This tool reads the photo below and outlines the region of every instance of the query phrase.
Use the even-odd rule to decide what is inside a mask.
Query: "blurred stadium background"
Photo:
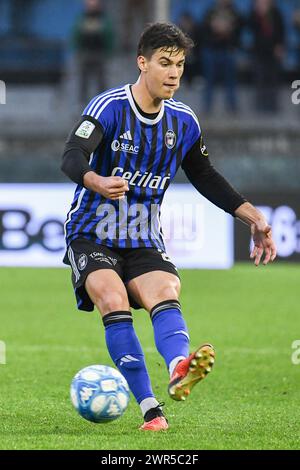
[[[6,104],[0,104],[0,183],[67,183],[66,177],[60,172],[60,160],[65,138],[88,100],[103,89],[136,80],[135,55],[136,42],[146,22],[158,20],[170,20],[185,27],[195,39],[197,45],[194,55],[189,59],[186,76],[176,98],[192,106],[199,118],[211,157],[216,167],[243,193],[256,204],[267,206],[265,210],[274,226],[275,236],[279,250],[279,260],[300,261],[299,182],[300,177],[299,132],[300,106],[292,102],[292,83],[300,77],[300,43],[299,16],[300,2],[296,0],[277,2],[284,30],[269,48],[282,47],[276,65],[276,84],[266,75],[264,89],[258,90],[255,33],[249,26],[248,19],[255,2],[251,0],[237,0],[232,3],[242,19],[239,34],[229,52],[236,57],[236,72],[237,82],[234,86],[237,104],[233,110],[228,107],[222,73],[214,86],[216,96],[213,105],[208,109],[205,96],[210,77],[206,73],[209,39],[203,34],[207,12],[216,3],[212,0],[159,0],[150,2],[146,0],[124,0],[98,1],[104,10],[101,37],[98,42],[98,63],[93,81],[82,92],[81,75],[85,73],[82,64],[86,45],[80,36],[81,15],[87,7],[83,0],[26,0],[0,0],[0,78],[6,85]],[[236,224],[235,260],[244,259],[248,256],[247,231],[241,224]],[[2,211],[0,222],[3,230],[17,228],[23,222]],[[15,241],[7,234],[0,240],[0,250],[19,247],[18,260],[22,243],[14,233]],[[267,50],[263,59],[268,69],[274,67]],[[183,173],[179,171],[175,183],[186,183]],[[0,210],[8,210],[7,202]],[[259,92],[268,97],[260,99]]]
[[[300,142],[299,129],[300,111],[294,82],[300,79],[300,0],[273,1],[278,10],[270,31],[270,23],[260,20],[261,32],[254,28],[249,18],[256,2],[251,0],[236,0],[232,2],[239,19],[239,30],[231,42],[217,45],[219,58],[230,72],[226,89],[221,66],[215,83],[211,74],[213,44],[207,31],[211,26],[208,12],[217,3],[212,0],[103,0],[102,34],[98,44],[96,73],[88,87],[81,87],[85,53],[94,55],[81,37],[80,26],[87,2],[80,0],[0,0],[0,256],[2,297],[0,337],[7,345],[8,365],[0,370],[9,379],[2,382],[3,396],[12,396],[17,383],[13,380],[16,369],[25,394],[32,395],[33,407],[22,397],[12,403],[12,416],[3,401],[8,422],[1,448],[78,448],[84,446],[98,448],[97,430],[82,442],[77,430],[89,430],[64,408],[68,402],[68,381],[78,369],[98,359],[99,332],[80,316],[73,318],[75,308],[70,285],[64,272],[57,270],[26,271],[4,266],[60,266],[64,247],[63,224],[74,187],[60,171],[60,162],[66,136],[81,112],[85,101],[105,89],[137,80],[134,48],[146,22],[170,20],[189,30],[197,43],[194,55],[189,59],[182,87],[175,97],[191,106],[198,115],[212,161],[237,189],[263,210],[272,224],[279,255],[272,276],[264,272],[254,279],[249,269],[239,265],[223,274],[200,271],[181,271],[187,286],[183,290],[183,304],[189,312],[188,323],[194,325],[192,341],[196,347],[196,335],[206,332],[224,353],[213,396],[220,409],[206,398],[207,408],[197,410],[206,421],[200,431],[210,435],[209,424],[221,423],[214,443],[208,437],[198,444],[208,448],[297,448],[298,442],[293,433],[299,420],[299,398],[290,394],[296,390],[296,368],[290,364],[291,344],[297,337],[296,313],[299,308],[295,293],[300,253]],[[248,259],[250,238],[248,228],[208,206],[204,206],[204,238],[186,242],[184,254],[182,243],[170,244],[170,253],[180,267],[227,267]],[[143,443],[137,437],[120,448],[159,448],[196,448],[188,422],[185,426],[186,440],[177,441],[176,433],[157,444],[149,438]],[[171,202],[182,201],[204,204],[200,196],[180,185],[188,182],[180,170],[170,193]],[[50,380],[43,393],[39,391],[36,372],[49,361],[49,350],[52,354],[47,371],[43,370],[42,381]],[[137,326],[148,342],[148,352],[154,349],[144,320]],[[259,48],[259,34],[271,34],[268,47],[262,54]],[[103,448],[115,448],[114,438],[118,424],[109,432]],[[201,330],[196,316],[199,307],[195,292],[201,292],[201,319]],[[236,391],[232,391],[227,366],[234,369]],[[124,440],[123,426],[136,427],[127,416],[118,437]],[[157,357],[150,357],[150,371],[157,374]],[[215,101],[210,105],[207,94],[211,85],[215,94]],[[229,27],[222,15],[222,9],[216,13],[222,27]],[[229,416],[233,419],[231,438],[227,436]],[[246,335],[255,324],[258,332],[252,330],[256,343]],[[29,414],[34,430],[26,435]],[[58,410],[54,406],[63,395],[64,405]],[[289,413],[285,414],[287,397],[291,399]],[[29,384],[24,377],[24,369],[32,379]],[[39,443],[36,439],[37,428],[43,437]],[[53,414],[53,421],[44,417],[49,412]],[[223,403],[217,387],[228,401]],[[274,366],[274,355],[282,372]],[[278,354],[278,343],[282,346],[282,355]],[[64,325],[57,335],[57,324]],[[65,441],[61,442],[60,432],[65,434]],[[248,425],[249,434],[241,432]],[[244,391],[252,386],[253,394]],[[256,295],[251,297],[249,285]],[[23,325],[24,310],[28,311]],[[233,297],[237,284],[239,292]],[[66,425],[60,428],[65,416]],[[58,380],[57,392],[53,384]]]

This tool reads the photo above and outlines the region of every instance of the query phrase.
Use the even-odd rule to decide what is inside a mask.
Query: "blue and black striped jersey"
[[[161,109],[154,119],[147,118],[139,112],[131,93],[130,84],[123,87],[110,90],[94,98],[83,112],[84,117],[96,119],[102,128],[103,137],[98,147],[90,156],[89,164],[92,170],[103,176],[120,176],[128,181],[129,189],[125,198],[115,201],[106,198],[80,185],[76,188],[74,198],[65,225],[67,246],[76,238],[86,238],[110,247],[128,248],[151,247],[165,249],[160,219],[160,208],[164,194],[187,153],[202,134],[197,118],[191,109],[182,103],[172,99],[163,101]]]

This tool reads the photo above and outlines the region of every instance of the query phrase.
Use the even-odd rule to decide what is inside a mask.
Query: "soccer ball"
[[[129,401],[129,388],[126,380],[119,371],[111,367],[103,365],[91,365],[79,371],[72,380],[70,393],[72,403],[79,414],[84,418],[95,423],[105,423],[116,419],[122,416],[128,405]]]

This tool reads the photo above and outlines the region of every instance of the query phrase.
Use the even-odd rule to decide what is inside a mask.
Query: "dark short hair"
[[[172,49],[175,51],[183,50],[187,54],[194,46],[192,39],[187,36],[179,27],[171,23],[154,23],[148,25],[143,32],[140,38],[137,51],[137,56],[141,55],[150,58],[155,50],[162,48],[166,50]]]

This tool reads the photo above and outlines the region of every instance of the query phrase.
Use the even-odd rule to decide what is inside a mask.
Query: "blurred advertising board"
[[[247,198],[259,209],[263,212],[268,221],[272,226],[273,237],[277,247],[277,260],[300,262],[300,194],[295,193],[291,194],[282,192],[267,194],[259,193],[247,194]],[[248,260],[251,247],[250,241],[249,229],[239,221],[235,221],[235,260]]]
[[[71,184],[0,184],[0,266],[33,266],[58,267],[63,266],[62,261],[65,249],[64,236],[64,224],[73,196],[75,186]],[[172,185],[165,194],[161,214],[162,225],[166,243],[167,253],[176,265],[180,268],[194,268],[225,269],[231,267],[233,263],[233,219],[207,201],[190,185]]]

